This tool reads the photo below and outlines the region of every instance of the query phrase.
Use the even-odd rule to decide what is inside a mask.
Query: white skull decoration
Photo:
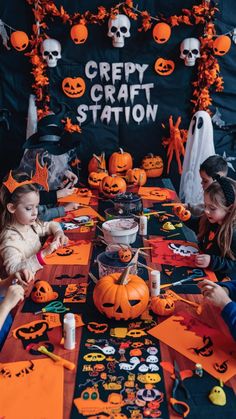
[[[194,66],[196,61],[196,59],[200,57],[200,41],[196,38],[187,38],[182,41],[180,48],[181,53],[180,58],[184,60],[185,66]]]
[[[112,37],[112,41],[113,47],[121,48],[124,47],[125,38],[131,37],[130,36],[130,21],[128,17],[127,16],[123,14],[119,14],[113,19],[110,18],[108,22],[108,29],[109,27],[108,33],[108,37]]]
[[[57,65],[57,61],[62,58],[61,57],[61,46],[60,42],[55,39],[46,39],[42,42],[41,47],[41,52],[44,60],[46,60],[48,67],[56,67]]]

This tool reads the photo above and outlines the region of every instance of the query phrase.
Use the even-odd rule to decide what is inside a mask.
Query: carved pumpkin
[[[160,57],[155,62],[155,66],[154,66],[156,73],[162,76],[167,76],[173,73],[174,69],[175,69],[175,65],[174,61],[165,59]]]
[[[54,300],[58,298],[58,293],[53,291],[53,289],[50,284],[46,281],[42,280],[39,280],[35,282],[35,283],[31,293],[31,299],[36,303],[43,303],[48,302]]]
[[[127,171],[133,167],[132,157],[128,152],[124,152],[122,148],[121,149],[120,147],[119,152],[115,152],[110,156],[109,163],[109,173],[112,174],[125,175]]]
[[[70,33],[71,38],[75,44],[83,44],[87,40],[88,34],[88,30],[86,26],[82,24],[75,24],[77,25],[72,26]]]
[[[85,92],[86,87],[85,82],[81,77],[72,78],[70,77],[66,77],[62,82],[62,89],[65,94],[66,95],[70,98],[78,98],[82,96]]]
[[[137,185],[142,186],[146,183],[147,179],[147,176],[145,170],[140,168],[134,168],[128,170],[126,176],[127,183],[131,185]]]
[[[127,248],[121,247],[118,252],[119,260],[124,263],[127,263],[131,261],[133,255],[132,253],[132,249],[128,247]]]
[[[191,216],[191,212],[187,210],[184,206],[180,204],[176,204],[173,208],[173,211],[181,221],[185,221],[189,220]]]
[[[93,172],[106,171],[106,167],[105,154],[103,151],[100,156],[98,156],[95,154],[93,154],[93,156],[90,160],[88,166],[88,171],[89,173]]]
[[[21,31],[16,31],[11,34],[10,39],[12,46],[18,51],[22,51],[26,49],[28,45],[29,41],[28,35],[25,32]]]
[[[112,273],[109,275],[103,277],[96,283],[93,294],[94,303],[98,310],[109,318],[113,318],[117,320],[126,320],[135,318],[142,314],[146,310],[149,299],[149,290],[144,280],[136,275],[129,274],[130,267],[129,265],[122,274],[118,273]]]
[[[229,50],[231,46],[231,40],[228,36],[224,35],[221,35],[214,40],[213,45],[214,54],[220,56],[222,56],[226,54]]]
[[[163,316],[167,316],[173,313],[175,309],[175,304],[172,298],[168,297],[166,294],[162,294],[160,295],[152,298],[151,301],[151,307],[152,311],[158,315]]]
[[[171,27],[167,24],[163,22],[160,22],[156,24],[153,29],[153,35],[154,41],[160,44],[166,43],[169,39],[171,35]]]
[[[163,161],[161,157],[156,155],[154,155],[151,153],[150,153],[142,159],[142,167],[145,171],[147,175],[148,178],[159,177],[162,175],[163,171]]]
[[[105,176],[100,183],[100,187],[99,188],[102,193],[105,197],[112,198],[117,196],[118,194],[126,192],[126,183],[124,179],[122,177],[118,176]]]
[[[88,182],[91,188],[98,189],[99,189],[100,185],[100,184],[102,180],[103,179],[108,176],[107,172],[92,172],[89,174],[88,181]]]

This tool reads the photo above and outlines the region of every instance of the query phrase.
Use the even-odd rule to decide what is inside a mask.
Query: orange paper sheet
[[[223,343],[224,339],[217,330],[203,326],[205,335],[209,336],[214,344],[211,348],[213,352],[209,357],[205,355],[210,352],[210,348],[203,350],[198,355],[193,348],[201,349],[204,346],[203,341],[203,337],[196,334],[196,332],[191,330],[183,324],[184,317],[180,316],[172,316],[147,332],[159,340],[160,340],[193,361],[195,363],[199,363],[202,365],[203,369],[216,378],[225,382],[231,378],[236,374],[236,359],[232,357],[229,352],[229,347]],[[221,364],[225,361],[227,361],[227,371],[223,373],[218,373],[214,367],[214,363]],[[197,325],[195,319],[195,330],[197,330]],[[223,342],[221,346],[219,342]],[[235,351],[236,349],[236,343],[235,345]]]
[[[78,210],[68,212],[65,216],[53,219],[55,220],[53,221],[62,222],[69,222],[75,218],[77,217],[84,216],[89,216],[93,218],[100,218],[100,215],[91,207],[87,207],[83,208],[79,208]]]
[[[195,267],[195,254],[198,253],[198,247],[197,243],[188,242],[183,240],[176,240],[172,239],[166,240],[163,236],[159,236],[154,239],[149,240],[149,244],[152,248],[151,253],[152,262],[160,264],[164,264],[176,266],[184,266]]]
[[[166,188],[154,187],[140,187],[138,193],[141,197],[143,199],[147,199],[160,202],[168,201],[177,199],[177,196],[175,191]]]
[[[24,361],[0,364],[1,369],[0,380],[0,418],[9,419],[41,419],[45,418],[56,419],[63,419],[63,399],[64,371],[63,367],[55,364],[51,359],[38,359],[33,361],[33,365],[28,361]]]
[[[63,203],[73,202],[75,203],[87,205],[89,204],[91,196],[81,196],[80,193],[81,188],[76,188],[76,192],[68,196],[64,197],[58,199],[58,202]]]
[[[67,246],[59,248],[51,254],[45,257],[44,260],[46,265],[88,265],[91,248],[91,242],[84,240],[79,241],[71,242]]]

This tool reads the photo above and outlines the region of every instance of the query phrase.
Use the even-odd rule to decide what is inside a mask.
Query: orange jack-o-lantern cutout
[[[149,299],[149,290],[144,280],[136,275],[129,274],[130,266],[128,266],[122,274],[118,273],[112,273],[99,279],[94,289],[93,296],[94,303],[98,310],[109,318],[113,318],[117,320],[123,320],[134,319],[143,313],[147,307]]]
[[[150,153],[142,159],[142,167],[145,171],[147,175],[148,178],[159,177],[162,175],[163,171],[163,161],[161,157],[156,155],[154,155],[151,153]]]
[[[119,152],[115,152],[110,156],[109,163],[109,173],[112,174],[125,175],[127,171],[133,167],[133,164],[132,157],[129,152],[124,152],[122,148],[121,149],[120,147]]]
[[[58,295],[58,293],[53,291],[53,289],[50,284],[46,281],[43,280],[39,280],[35,282],[35,283],[31,293],[31,299],[36,303],[43,303],[51,301],[57,299]]]
[[[82,96],[85,92],[86,87],[85,82],[81,77],[72,78],[70,77],[66,77],[62,82],[62,89],[65,94],[66,95],[71,98],[78,98]]]
[[[163,22],[160,22],[155,25],[153,29],[153,35],[154,41],[160,44],[166,43],[169,39],[171,35],[171,27],[167,24]]]
[[[181,221],[185,221],[189,220],[191,216],[191,212],[187,210],[184,206],[180,204],[175,204],[173,208],[173,211]]]
[[[70,33],[71,38],[75,44],[83,44],[87,40],[88,34],[88,30],[86,26],[82,24],[75,24],[77,25],[72,26]]]
[[[107,176],[107,172],[91,172],[89,175],[88,180],[88,184],[89,184],[91,188],[95,189],[99,189],[101,181]]]
[[[150,198],[152,194],[154,198],[155,196],[155,200],[162,202],[162,201],[171,200],[173,192],[173,191],[170,190],[166,188],[160,188],[158,187],[150,191]]]
[[[22,340],[22,341],[33,340],[37,339],[40,337],[44,336],[49,328],[48,323],[45,321],[33,321],[24,326],[20,326],[20,327],[14,330],[13,335],[15,337]],[[46,339],[47,339],[46,335],[45,335]]]
[[[106,167],[105,154],[103,151],[100,156],[98,156],[95,154],[93,154],[93,156],[90,160],[88,166],[88,171],[89,173],[94,172],[106,171]]]
[[[226,54],[229,50],[231,46],[231,40],[228,36],[224,35],[221,35],[214,40],[213,45],[214,54],[217,55],[222,56]]]
[[[112,198],[117,196],[118,194],[126,192],[126,183],[124,179],[122,177],[113,175],[114,176],[108,176],[104,177],[100,183],[100,187],[99,188],[101,193],[106,197]]]
[[[56,251],[56,253],[58,256],[62,256],[64,257],[72,255],[74,252],[74,250],[73,249],[68,247],[63,247],[65,248],[60,248],[60,249]]]
[[[26,49],[29,43],[29,39],[27,34],[25,32],[21,31],[16,31],[11,34],[10,39],[12,46],[18,51],[22,51]]]
[[[142,186],[146,183],[147,179],[147,175],[144,169],[138,168],[128,169],[126,176],[127,183],[130,185],[137,185]]]
[[[119,260],[124,263],[127,263],[131,261],[133,255],[132,254],[132,249],[129,247],[126,248],[122,247],[121,247],[118,252]]]
[[[158,58],[155,62],[155,66],[154,66],[156,73],[162,76],[167,76],[173,73],[174,69],[175,69],[175,65],[174,61],[170,60],[167,60],[163,58]]]
[[[161,295],[152,298],[151,301],[151,308],[154,313],[161,316],[167,316],[173,313],[175,309],[175,304],[172,298],[171,298],[165,294],[161,294]]]

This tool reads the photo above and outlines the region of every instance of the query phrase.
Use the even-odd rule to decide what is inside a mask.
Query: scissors
[[[198,269],[193,269],[191,275],[181,280],[177,281],[173,283],[164,284],[160,287],[161,289],[168,288],[169,288],[173,286],[177,286],[190,280],[193,279],[193,280],[204,279],[206,276],[203,271],[204,270]]]
[[[172,395],[170,399],[170,403],[173,410],[179,415],[185,418],[189,413],[190,412],[190,408],[189,406],[186,402],[176,399],[176,394],[178,389],[182,389],[187,399],[190,399],[190,394],[188,390],[183,383],[183,381],[181,377],[179,367],[175,359],[174,362],[174,370],[175,378],[172,390]]]
[[[35,315],[47,312],[56,313],[63,313],[71,309],[65,307],[61,301],[53,301],[47,305],[41,310],[34,313]]]

